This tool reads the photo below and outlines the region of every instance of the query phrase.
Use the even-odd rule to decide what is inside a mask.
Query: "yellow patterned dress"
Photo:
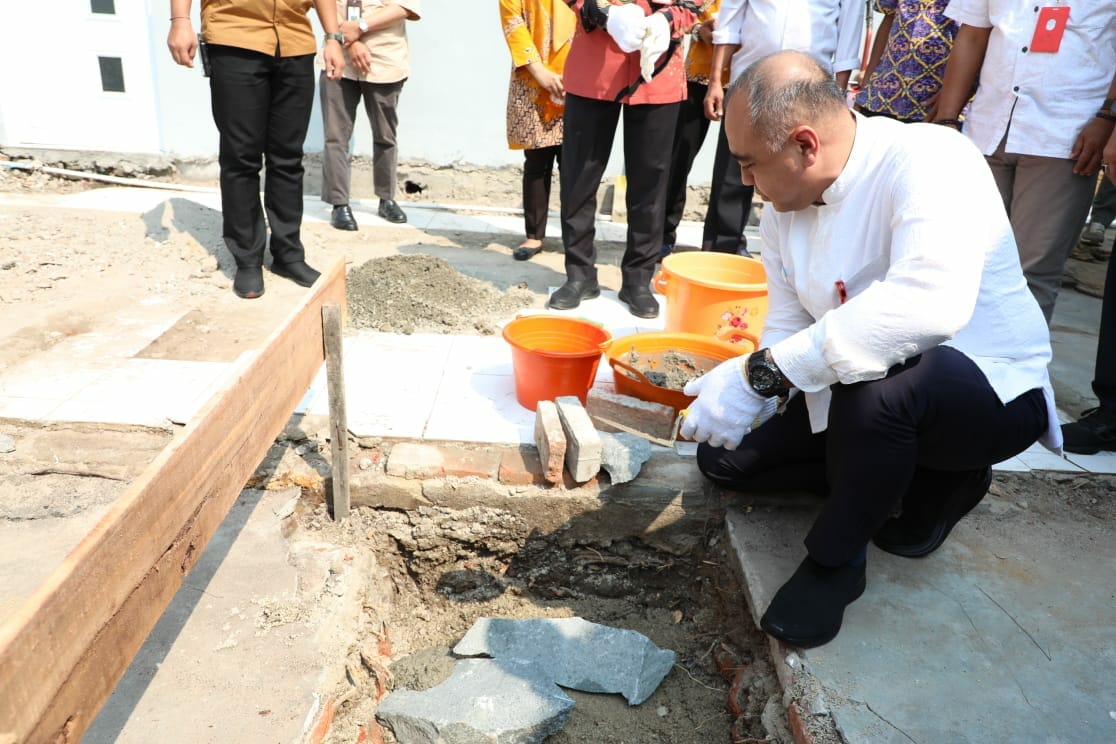
[[[512,69],[507,106],[507,138],[510,149],[538,149],[560,145],[563,137],[562,121],[563,103],[552,99],[548,92],[542,89],[525,67],[532,62],[541,62],[552,72],[561,75],[576,27],[576,17],[563,0],[499,0],[502,26],[512,59]]]

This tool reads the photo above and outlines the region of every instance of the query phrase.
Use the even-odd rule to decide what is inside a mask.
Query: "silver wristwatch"
[[[339,32],[334,32],[332,33],[325,33],[323,40],[323,46],[330,40],[334,40],[343,46],[345,42],[345,38],[343,34]]]
[[[364,34],[368,32],[368,24],[362,17],[358,22],[358,28],[361,34]]]

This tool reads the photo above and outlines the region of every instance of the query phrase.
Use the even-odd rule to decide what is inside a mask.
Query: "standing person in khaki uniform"
[[[300,232],[303,209],[303,148],[313,104],[315,39],[307,13],[313,4],[326,33],[322,53],[326,77],[332,80],[339,76],[344,62],[333,0],[239,0],[235,3],[201,0],[201,24],[204,41],[202,62],[210,82],[212,114],[220,135],[219,156],[224,239],[238,266],[232,290],[242,298],[258,298],[264,291],[262,270],[270,225],[271,271],[309,288],[320,274],[306,263]],[[171,0],[168,47],[176,63],[191,68],[200,43],[190,21],[191,0]],[[263,210],[260,203],[260,169],[266,160]]]
[[[420,19],[420,0],[363,0],[359,20],[345,20],[339,25],[346,41],[344,70],[341,78],[333,82],[323,70],[320,88],[320,95],[325,135],[322,200],[333,205],[331,220],[332,227],[343,230],[357,230],[358,226],[349,205],[351,177],[351,155],[349,148],[358,102],[363,98],[366,112],[373,131],[373,183],[375,195],[379,197],[378,216],[393,223],[407,222],[406,216],[395,201],[397,182],[397,159],[396,134],[398,121],[397,108],[400,93],[409,74],[409,49],[405,30],[406,22]],[[346,0],[336,0],[337,14],[345,19]]]
[[[565,90],[562,80],[565,62],[576,27],[577,18],[563,0],[499,0],[502,29],[512,58],[512,68],[506,112],[507,141],[509,148],[524,150],[522,193],[526,240],[512,252],[515,260],[527,260],[542,251],[542,240],[545,236],[554,163],[561,158]]]

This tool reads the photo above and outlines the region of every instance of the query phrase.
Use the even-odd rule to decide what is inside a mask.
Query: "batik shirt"
[[[867,111],[884,114],[903,121],[921,121],[926,119],[926,100],[940,89],[957,27],[955,22],[943,14],[950,0],[875,0],[874,7],[877,12],[893,15],[892,27],[885,48],[874,73],[862,88],[855,101]]]

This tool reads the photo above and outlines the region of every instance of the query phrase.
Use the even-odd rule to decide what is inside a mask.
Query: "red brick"
[[[385,742],[381,728],[377,721],[373,718],[367,727],[367,744],[385,744]]]
[[[334,704],[333,697],[329,696],[322,707],[318,717],[307,738],[308,744],[320,744],[329,732],[332,725],[334,714]]]
[[[593,389],[588,395],[586,409],[597,428],[603,431],[614,432],[621,429],[603,422],[606,420],[614,422],[654,438],[668,440],[672,433],[676,413],[673,407],[609,391]]]
[[[471,477],[490,479],[496,475],[499,465],[500,457],[498,453],[482,450],[473,450],[456,446],[442,446],[443,464],[445,475],[458,478]]]
[[[797,701],[792,701],[788,708],[787,715],[788,722],[794,739],[797,744],[814,744],[814,739],[810,732],[805,720],[802,716],[798,706]]]
[[[727,705],[731,716],[735,719],[743,715],[746,709],[750,690],[745,679],[745,672],[748,667],[741,667],[734,674],[729,688]]]
[[[543,467],[536,450],[529,447],[518,447],[520,448],[506,450],[501,457],[499,468],[499,481],[504,484],[525,486],[530,485],[548,485],[543,471]]]
[[[441,450],[435,446],[405,442],[394,445],[390,453],[387,464],[387,473],[392,476],[416,479],[443,477],[444,473],[444,459]]]
[[[534,438],[546,480],[554,485],[562,481],[567,442],[556,404],[552,401],[538,401],[534,430]]]
[[[719,642],[714,647],[712,653],[714,662],[719,672],[724,680],[731,683],[736,675],[739,669],[746,667],[735,648],[724,642]]]

